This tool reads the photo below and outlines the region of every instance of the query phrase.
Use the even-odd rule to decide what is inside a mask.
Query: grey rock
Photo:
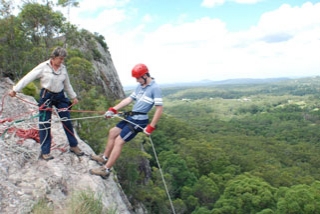
[[[54,208],[54,213],[66,213],[68,205],[75,193],[83,191],[90,191],[94,193],[97,199],[100,196],[105,210],[112,210],[122,214],[132,213],[131,206],[117,181],[116,175],[113,172],[109,178],[104,180],[100,177],[88,174],[89,169],[100,166],[89,159],[89,155],[95,153],[90,147],[76,135],[79,142],[79,147],[85,152],[84,156],[78,157],[69,151],[69,146],[59,118],[53,114],[52,131],[52,145],[51,154],[55,157],[53,160],[47,161],[38,159],[40,151],[40,144],[32,139],[24,139],[17,136],[17,130],[26,130],[33,127],[37,129],[37,118],[32,118],[37,112],[36,102],[33,98],[20,93],[17,95],[20,99],[7,96],[9,90],[13,84],[8,78],[0,79],[0,120],[0,194],[0,213],[17,213],[19,214],[30,213],[32,209],[41,199],[45,199],[47,205]],[[22,119],[23,121],[16,123],[5,121],[8,118]]]

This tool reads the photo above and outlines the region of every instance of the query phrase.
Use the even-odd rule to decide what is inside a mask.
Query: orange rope
[[[20,129],[13,127],[11,128],[9,128],[8,132],[10,133],[14,133],[19,137],[24,139],[22,140],[29,139],[27,138],[35,140],[38,143],[40,143],[40,139],[38,130],[33,128],[25,130],[24,129]]]

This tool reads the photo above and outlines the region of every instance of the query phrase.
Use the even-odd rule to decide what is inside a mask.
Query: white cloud
[[[201,4],[202,7],[212,8],[216,6],[222,5],[228,1],[225,0],[203,0]],[[254,4],[262,1],[264,0],[228,0],[231,1],[232,1],[239,4]]]
[[[130,71],[134,65],[141,62],[146,64],[155,78],[160,83],[193,81],[205,79],[218,80],[233,78],[259,78],[287,76],[319,75],[320,65],[319,61],[320,51],[320,3],[306,3],[298,7],[293,7],[285,3],[276,10],[262,14],[256,25],[238,32],[227,32],[225,21],[206,17],[200,17],[196,20],[185,22],[187,14],[179,15],[175,24],[167,23],[156,27],[153,14],[146,14],[136,26],[131,16],[136,14],[135,10],[124,6],[112,6],[119,1],[95,1],[94,5],[91,1],[83,0],[80,9],[73,9],[74,13],[72,17],[73,22],[93,32],[97,32],[105,37],[115,65],[123,85],[134,85],[135,81],[131,76]],[[78,15],[83,12],[94,11],[105,6],[105,10],[93,17],[82,17]],[[207,6],[225,2],[223,1],[203,1]],[[153,31],[147,30],[148,21],[152,21],[152,26],[157,28]],[[129,24],[124,28],[120,28],[124,23]],[[83,5],[88,5],[91,9],[87,10]],[[122,1],[123,5],[129,1]],[[249,3],[254,1],[245,1]]]
[[[81,28],[87,29],[93,32],[97,32],[101,34],[105,33],[107,31],[111,31],[117,24],[122,22],[126,20],[127,16],[127,11],[122,7],[117,5],[122,5],[125,1],[118,1],[120,2],[114,0],[110,1],[103,1],[99,0],[92,4],[92,2],[88,0],[80,1],[80,8],[71,8],[70,13],[70,22],[77,25]]]
[[[109,9],[118,7],[122,7],[126,5],[131,1],[129,0],[81,0],[83,1],[79,1],[79,8],[81,12],[86,11],[84,12],[97,11],[103,8],[109,8]]]
[[[283,5],[278,9],[274,11],[268,12],[262,15],[258,25],[260,29],[266,32],[266,33],[271,32],[285,32],[293,34],[298,33],[302,31],[307,31],[316,27],[320,25],[320,3],[314,5],[310,3],[306,3],[299,7],[292,7],[286,4]]]
[[[173,25],[169,24],[160,26],[156,31],[146,34],[142,25],[128,35],[124,35],[119,38],[122,42],[117,42],[116,46],[111,50],[113,54],[121,55],[121,59],[113,57],[121,77],[123,77],[124,81],[134,83],[128,72],[134,64],[142,62],[148,65],[152,75],[162,82],[171,82],[179,80],[184,81],[191,81],[194,77],[193,73],[198,75],[202,75],[201,78],[210,78],[205,74],[210,68],[206,65],[220,56],[223,50],[223,45],[224,37],[227,32],[224,23],[216,19],[203,18],[192,22],[179,25]],[[124,43],[128,50],[119,51]],[[141,40],[136,39],[141,37]]]
[[[134,83],[129,74],[132,65],[136,62],[143,62],[150,66],[151,73],[161,83],[183,81],[191,81],[205,79],[219,80],[231,78],[265,78],[270,77],[315,75],[319,72],[320,40],[320,3],[316,4],[307,3],[299,7],[292,7],[288,5],[284,5],[274,11],[268,12],[262,15],[257,25],[249,29],[238,32],[228,32],[225,27],[225,23],[220,20],[205,17],[191,22],[177,25],[167,24],[161,26],[153,32],[146,34],[143,27],[137,29],[134,34],[130,34],[132,39],[136,36],[142,39],[137,43],[129,45],[130,49],[126,51],[126,59],[119,52],[120,61],[118,57],[114,58],[124,85]],[[130,39],[126,42],[137,41]],[[124,36],[123,40],[128,37]],[[113,54],[115,50],[111,50]]]
[[[203,0],[203,3],[202,1],[201,6],[210,8],[220,5],[224,4],[226,1],[227,0]]]
[[[257,25],[239,32],[228,32],[223,21],[207,17],[203,17],[191,22],[185,22],[177,17],[180,21],[175,24],[168,23],[160,26],[152,32],[147,32],[146,27],[143,23],[135,27],[119,32],[114,26],[129,18],[130,14],[127,9],[120,7],[109,8],[94,19],[84,19],[79,22],[88,29],[93,29],[106,37],[106,41],[110,48],[110,51],[123,85],[133,85],[135,81],[130,74],[132,67],[136,64],[141,62],[147,64],[152,74],[159,83],[200,80],[205,79],[219,80],[231,78],[260,78],[282,76],[298,76],[316,73],[319,69],[319,63],[317,58],[320,54],[320,4],[305,3],[300,7],[292,7],[288,4],[284,4],[276,10],[262,14]],[[208,6],[225,2],[223,1],[203,1]],[[152,21],[152,13],[144,16],[144,21]],[[240,3],[250,3],[243,1]]]
[[[123,22],[126,18],[125,12],[124,10],[114,9],[106,9],[108,10],[104,10],[100,13],[98,13],[96,17],[80,19],[82,20],[76,24],[81,28],[87,29],[93,32],[98,32],[101,34],[106,31],[106,29],[110,28],[110,29],[118,23]],[[70,22],[74,23],[78,18],[73,13],[70,19]]]
[[[149,23],[153,21],[153,19],[152,15],[148,14],[147,14],[143,17],[143,21]]]
[[[234,2],[241,4],[254,4],[262,1],[264,0],[234,0]]]
[[[234,52],[241,58],[241,62],[246,62],[244,65],[238,67],[246,71],[247,77],[265,77],[288,76],[294,76],[317,75],[319,70],[320,64],[317,58],[320,54],[320,3],[314,5],[307,3],[300,7],[292,7],[285,5],[274,11],[266,13],[262,15],[258,25],[246,31],[236,33],[231,35],[231,44],[235,47],[230,49],[230,56],[229,60],[236,64],[240,62],[234,62],[237,57]],[[228,71],[236,77],[238,72]],[[273,40],[265,39],[271,35]],[[289,35],[284,38],[283,35]]]
[[[180,24],[181,25],[174,25],[168,24],[160,26],[156,31],[149,34],[146,38],[145,42],[148,46],[156,43],[162,46],[166,46],[171,45],[175,48],[178,46],[186,45],[190,47],[197,46],[201,45],[201,43],[216,40],[221,40],[223,36],[226,31],[224,23],[217,19],[212,19],[205,17],[200,19],[193,22]]]

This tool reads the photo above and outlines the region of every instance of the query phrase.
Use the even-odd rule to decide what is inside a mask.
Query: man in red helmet
[[[120,155],[123,145],[134,138],[137,134],[137,133],[142,131],[149,136],[155,129],[157,123],[160,118],[163,111],[163,104],[161,90],[150,75],[147,66],[143,64],[138,64],[132,68],[132,77],[134,77],[139,84],[129,97],[123,99],[120,103],[113,107],[109,108],[105,115],[106,118],[111,118],[122,108],[128,105],[132,102],[135,101],[132,111],[128,115],[125,120],[123,120],[114,127],[110,129],[107,144],[104,153],[100,155],[92,155],[89,157],[104,166],[89,170],[90,174],[102,176],[102,178],[106,178],[110,175],[110,170]],[[149,124],[148,113],[152,108],[155,105],[155,113],[151,122]]]

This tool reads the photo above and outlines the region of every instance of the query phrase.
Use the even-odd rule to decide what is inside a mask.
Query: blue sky
[[[320,1],[288,0],[79,0],[80,8],[70,8],[70,22],[81,28],[104,35],[122,84],[125,86],[137,84],[131,76],[131,68],[138,63],[145,63],[149,68],[151,74],[159,84],[181,82],[198,81],[206,79],[213,80],[220,80],[238,78],[258,78],[314,76],[320,74]]]

